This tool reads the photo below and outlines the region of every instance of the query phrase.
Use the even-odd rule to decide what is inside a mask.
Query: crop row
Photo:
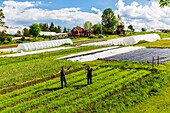
[[[1,107],[3,112],[24,112],[32,110],[35,112],[43,112],[40,110],[51,111],[52,111],[56,109],[58,110],[67,111],[67,109],[80,110],[84,108],[89,104],[90,104],[96,101],[91,101],[91,100],[86,104],[82,106],[81,105],[88,94],[92,95],[91,99],[92,98],[100,99],[104,97],[109,93],[119,89],[123,86],[127,84],[131,81],[135,81],[137,79],[147,75],[151,73],[148,71],[140,69],[141,70],[131,69],[126,68],[120,69],[117,68],[113,69],[108,65],[102,65],[109,68],[100,68],[103,66],[99,66],[99,68],[99,69],[94,71],[93,84],[91,85],[86,86],[86,78],[85,71],[79,71],[74,73],[67,76],[67,82],[70,83],[71,87],[70,86],[66,88],[62,89],[59,89],[60,85],[60,83],[59,78],[58,78],[41,83],[14,91],[0,96],[0,100],[2,104],[0,104],[0,109]],[[71,108],[74,107],[69,105],[70,104],[71,104],[74,103],[75,109]],[[101,96],[102,93],[105,96]],[[58,79],[58,82],[55,80]]]
[[[73,100],[74,99],[78,98],[78,97],[74,95],[80,95],[81,97],[82,93],[83,92],[79,90],[79,93],[73,92],[75,93],[69,94],[67,94],[63,97],[63,95],[61,96],[65,99],[65,102],[69,101],[68,100],[68,98],[66,98],[71,96]],[[108,86],[106,85],[108,84],[112,84],[112,80],[111,82],[110,79],[113,78],[115,77],[111,77],[111,75],[107,80],[106,84],[104,85],[103,85],[104,90],[105,88],[104,87]],[[89,89],[88,87],[85,91],[84,88],[80,89],[83,90],[84,94],[85,92],[84,96],[85,95],[89,93],[86,93]],[[125,75],[123,74],[129,73],[129,74],[134,71],[129,72],[129,71],[126,72],[122,72],[122,74],[123,77]],[[53,99],[54,98],[50,99],[52,98],[50,96],[49,99],[53,100],[56,100],[58,98],[55,96],[57,98]],[[120,77],[121,78],[121,76],[120,75],[122,75],[120,74],[117,75],[119,75],[118,78],[116,78],[114,79],[116,80]],[[41,102],[37,105],[40,106],[41,106]],[[96,88],[94,88],[90,89],[93,90]],[[53,101],[55,103],[58,101]],[[58,105],[63,105],[61,103]],[[107,75],[105,74],[107,73],[103,74],[103,75]],[[44,103],[46,104],[46,100]],[[104,76],[103,76],[104,78],[106,77]],[[99,87],[96,89],[96,90],[99,88]],[[60,98],[62,97],[57,97]],[[40,101],[42,100],[41,98]],[[48,100],[47,102],[49,102]],[[109,72],[108,73],[109,75]]]
[[[27,87],[17,90],[14,91],[5,95],[0,95],[0,101],[5,98],[6,99],[11,98],[15,96],[30,92],[33,90],[35,90],[46,87],[48,86],[48,87],[56,84],[60,82],[59,78],[55,78],[57,79],[54,79],[44,82],[39,83],[33,86]],[[79,77],[85,77],[84,74],[85,76],[85,72],[84,70],[80,70],[82,71],[75,72],[66,76],[67,80],[68,81],[73,78],[77,78],[73,80],[75,80]],[[97,74],[101,72],[106,71],[112,68],[102,68],[104,69],[99,69],[94,72],[94,74]],[[55,80],[58,79],[57,81]]]
[[[83,97],[85,98],[81,98],[78,100],[69,104],[68,106],[60,107],[61,108],[57,109],[57,112],[68,112],[66,111],[72,112],[76,112],[77,110],[79,111],[84,108],[90,104],[95,102],[100,99],[106,97],[111,92],[114,90],[117,90],[121,88],[122,86],[122,84],[131,82],[132,81],[134,80],[132,78],[136,77],[137,78],[136,76],[139,74],[141,74],[144,76],[145,75],[149,73],[146,72],[145,74],[144,71],[140,71],[139,73],[138,71],[138,74],[134,73],[134,74],[129,75],[126,77],[122,79],[120,79],[111,84],[108,84],[106,87],[100,88],[101,89],[94,92],[89,93],[88,96]],[[142,77],[142,76],[139,76],[139,78]],[[71,109],[73,110],[70,110]]]
[[[165,89],[163,88],[169,87],[170,83],[169,84],[170,76],[169,72],[161,72],[161,73],[146,77],[146,78],[141,81],[132,81],[126,88],[128,89],[123,92],[119,92],[119,93],[115,95],[111,95],[103,101],[103,100],[96,101],[94,106],[92,107],[88,106],[90,107],[83,110],[87,112],[92,110],[98,112],[104,112],[102,111],[109,112],[118,112],[125,113],[129,112],[134,113],[142,112],[146,112],[146,110],[151,106],[152,106],[153,110],[155,106],[153,107],[152,105],[159,104],[161,103],[156,103],[155,104],[156,100],[152,102],[151,100],[150,102],[150,98],[158,98],[160,95],[160,91],[162,91]],[[160,101],[163,103],[165,102]],[[160,108],[159,108],[157,109],[162,109]],[[165,108],[164,106],[163,108]],[[145,104],[147,105],[144,105]]]
[[[30,100],[32,98],[38,97],[45,94],[49,92],[50,89],[54,90],[59,87],[60,87],[60,83],[56,84],[52,84],[57,82],[56,81],[55,79],[53,80],[49,80],[47,84],[45,83],[41,83],[34,86],[29,87],[19,90],[8,94],[0,96],[2,97],[0,98],[5,100],[0,102],[3,103],[0,106],[0,108],[2,108],[9,105],[14,104],[21,102],[23,102],[25,100]],[[66,80],[70,83],[73,83],[85,79],[84,73],[86,72],[84,71],[80,71],[78,72],[77,72],[73,74],[71,74],[67,76],[68,80]],[[104,69],[97,70],[93,73],[96,74],[100,74],[98,73],[103,72],[108,70],[111,68],[106,68]],[[47,88],[44,90],[42,89]],[[25,91],[26,93],[22,92]],[[17,95],[16,93],[17,91]]]
[[[34,99],[30,101],[29,101],[19,104],[12,108],[11,109],[17,110],[19,107],[21,109],[22,107],[22,110],[24,106],[24,108],[27,107],[28,108],[32,106],[37,106],[38,104],[38,106],[49,101],[53,101],[56,97],[59,97],[65,95],[69,95],[70,93],[75,94],[73,92],[77,91],[77,89],[73,87],[69,87],[67,88],[51,92],[50,93],[40,97],[36,99]],[[99,75],[94,77],[94,78],[99,76],[103,76],[104,75],[100,74]],[[82,81],[80,82],[83,83],[86,81],[86,80]],[[5,112],[7,110],[6,108]],[[17,109],[15,109],[16,107]]]
[[[71,70],[74,70],[78,68],[82,67],[81,63],[74,62],[68,61],[47,59],[42,60],[40,59],[36,59],[38,60],[34,60],[12,64],[1,66],[0,67],[0,87],[1,89],[5,87],[11,87],[13,83],[17,84],[21,84],[21,83],[33,80],[37,78],[41,78],[49,76],[53,73],[54,73],[60,70],[62,66],[65,66],[66,68],[71,65],[72,66]]]

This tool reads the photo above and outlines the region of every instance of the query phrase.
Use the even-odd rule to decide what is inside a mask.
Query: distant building
[[[40,36],[49,36],[62,38],[63,37],[67,37],[68,35],[68,33],[63,33],[49,32],[41,31],[40,34]]]
[[[24,28],[29,28],[27,27],[21,26],[23,27],[0,27],[0,31],[1,33],[4,29],[6,32],[6,34],[13,35],[15,35],[19,30],[22,34],[22,32]]]
[[[71,32],[71,36],[75,37],[79,37],[77,38],[82,37],[89,37],[91,33],[90,30],[87,30],[83,28],[79,27],[76,27],[72,29]]]
[[[49,32],[41,31],[40,34],[40,36],[50,36],[55,37],[57,33],[55,32]]]
[[[157,28],[156,27],[155,32],[162,32],[167,33],[170,29],[170,28]]]
[[[60,38],[67,37],[68,37],[68,33],[56,33],[56,37]]]
[[[127,35],[125,33],[125,29],[124,31],[121,27],[117,29],[114,33],[115,35],[119,35],[123,36]]]

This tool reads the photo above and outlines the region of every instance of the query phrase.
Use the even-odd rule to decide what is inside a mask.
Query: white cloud
[[[61,25],[63,27],[67,27],[71,28],[78,25],[80,26],[84,24],[85,21],[90,21],[94,24],[100,22],[101,20],[102,11],[101,10],[94,7],[90,8],[92,12],[83,12],[79,7],[65,8],[57,10],[51,10],[47,9],[37,8],[37,6],[42,5],[43,5],[41,1],[36,2],[32,2],[28,1],[22,2],[13,1],[9,0],[11,1],[3,1],[2,8],[5,15],[5,19],[7,26],[21,26],[25,25],[29,26],[33,23],[47,23],[54,22],[56,26],[57,25]],[[147,3],[150,5],[142,5],[137,2],[133,2],[129,5],[125,5],[124,1],[122,0],[118,0],[117,5],[116,3],[117,10],[114,10],[115,14],[120,14],[122,17],[122,19],[125,23],[126,27],[130,24],[132,24],[135,28],[140,30],[143,26],[144,27],[148,29],[155,27],[156,28],[165,27],[169,27],[170,29],[170,7],[160,8],[158,2],[153,0],[153,1]]]
[[[85,12],[81,11],[81,9],[77,7],[78,8],[65,8],[57,10],[51,10],[39,8],[35,7],[39,5],[44,5],[40,2],[31,2],[25,1],[27,2],[8,1],[4,1],[3,3],[3,7],[2,8],[5,15],[5,19],[7,26],[15,26],[30,25],[33,23],[42,23],[49,22],[47,23],[53,22],[57,24],[55,25],[60,25],[63,27],[68,27],[72,28],[73,26],[77,26],[77,25],[81,26],[86,21],[90,21],[94,24],[99,22],[101,17],[98,15],[102,13],[101,12],[99,9],[94,8],[90,9],[98,13],[97,14],[95,13]]]
[[[125,7],[125,2],[124,4],[123,0],[118,0],[117,5],[116,3],[117,10],[115,10],[115,14],[120,14],[122,17],[122,21],[123,19],[126,24],[126,28],[129,24],[132,24],[135,28],[136,29],[141,30],[142,27],[149,29],[154,28],[160,28],[165,27],[170,29],[170,11],[169,13],[170,7],[161,8],[159,7],[159,3],[157,1],[153,1],[148,4],[150,5],[143,5],[145,6],[138,4],[140,3],[134,2],[129,5],[126,5]]]

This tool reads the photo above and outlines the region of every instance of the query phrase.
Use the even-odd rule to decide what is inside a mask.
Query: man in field
[[[88,65],[87,70],[87,84],[92,84],[92,74],[93,68],[90,67],[90,65]]]
[[[60,74],[61,88],[63,88],[63,81],[65,83],[65,87],[67,87],[67,84],[65,76],[65,70],[63,65],[61,68],[61,71],[59,72]],[[71,67],[71,66],[67,69],[68,71]]]

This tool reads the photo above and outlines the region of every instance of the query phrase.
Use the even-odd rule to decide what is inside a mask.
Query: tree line
[[[59,26],[55,26],[53,22],[52,21],[49,27],[48,24],[49,23],[41,23],[39,24],[35,23],[31,25],[29,30],[26,28],[23,29],[23,36],[28,36],[32,35],[33,37],[37,37],[41,31],[52,32],[61,33],[62,31],[61,26],[57,25]],[[64,26],[63,33],[67,33],[69,29],[68,29],[65,27]]]

